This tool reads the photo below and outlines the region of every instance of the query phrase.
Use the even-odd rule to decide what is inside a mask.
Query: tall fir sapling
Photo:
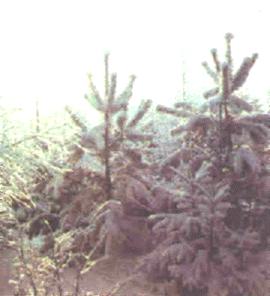
[[[87,120],[83,120],[79,114],[77,114],[68,107],[67,110],[74,122],[80,128],[80,139],[79,143],[76,147],[74,154],[76,159],[81,161],[89,156],[90,160],[84,166],[87,170],[93,171],[97,170],[103,176],[105,187],[105,198],[98,204],[96,209],[91,214],[91,222],[89,227],[84,232],[87,237],[92,231],[90,228],[96,225],[95,230],[97,234],[97,245],[104,245],[105,255],[113,252],[113,245],[117,240],[120,248],[121,243],[124,243],[126,247],[126,252],[130,247],[132,250],[145,249],[139,245],[146,240],[138,230],[140,226],[144,228],[146,224],[142,217],[152,211],[148,205],[147,197],[149,193],[144,183],[144,181],[150,166],[147,155],[148,147],[152,141],[152,134],[147,132],[142,123],[145,115],[152,105],[150,100],[142,101],[135,112],[131,112],[129,105],[132,95],[135,76],[131,76],[129,83],[122,93],[116,95],[117,75],[109,73],[109,56],[105,54],[105,94],[103,99],[94,85],[91,74],[88,76],[89,80],[89,93],[86,97],[87,101],[104,116],[101,124],[89,130]],[[134,239],[139,236],[141,239]]]
[[[82,130],[80,145],[95,156],[104,167],[104,173],[106,184],[106,199],[109,200],[113,198],[113,176],[116,176],[120,168],[119,163],[123,162],[124,159],[127,164],[130,160],[136,166],[143,165],[143,156],[141,151],[142,143],[152,141],[152,135],[141,132],[137,127],[151,106],[151,100],[142,101],[136,113],[129,119],[128,108],[130,100],[132,96],[135,77],[134,75],[130,76],[130,80],[123,92],[118,95],[116,94],[117,80],[117,73],[110,74],[109,69],[109,56],[107,53],[104,60],[105,68],[104,89],[105,87],[104,97],[101,96],[94,84],[91,73],[88,75],[89,83],[89,93],[85,97],[92,107],[93,107],[103,115],[103,121],[101,125],[89,131],[85,125],[76,114],[67,108],[75,122]]]
[[[163,212],[150,216],[158,245],[157,249],[146,259],[142,267],[150,276],[176,281],[183,296],[195,296],[199,295],[218,296],[267,295],[267,287],[269,256],[268,247],[269,203],[270,190],[266,183],[269,179],[268,154],[269,114],[250,114],[253,106],[236,95],[236,91],[244,84],[257,57],[256,54],[244,60],[238,71],[234,72],[231,51],[232,34],[226,34],[226,62],[222,65],[218,58],[216,49],[211,51],[215,67],[214,71],[204,62],[204,66],[217,85],[204,96],[210,99],[203,109],[204,114],[198,114],[191,117],[186,124],[174,130],[173,135],[179,134],[182,141],[181,147],[172,156],[161,163],[161,173],[166,179],[166,174],[170,169],[174,174],[170,178],[170,188],[174,182],[175,193],[173,198],[176,205],[177,211],[170,213]],[[170,112],[181,116],[179,111]]]

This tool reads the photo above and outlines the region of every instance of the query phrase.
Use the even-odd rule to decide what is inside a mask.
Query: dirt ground
[[[8,250],[4,250],[0,252],[0,296],[8,296],[13,295],[12,292],[12,288],[8,283],[11,273],[11,265],[13,254],[13,253]]]
[[[136,258],[124,258],[114,259],[110,259],[102,260],[90,271],[83,276],[81,286],[84,291],[90,291],[101,296],[107,296],[111,295],[118,296],[161,296],[170,295],[161,290],[162,288],[157,285],[150,284],[144,279],[132,278],[132,269],[135,265],[137,260]],[[0,251],[0,296],[13,296],[12,289],[8,282],[11,276],[12,268],[12,257],[15,255],[9,250]],[[64,283],[65,291],[72,291],[72,287],[74,282],[75,270],[69,269],[64,272]],[[116,291],[119,283],[122,283],[119,289]],[[116,290],[114,294],[109,294],[112,290]]]

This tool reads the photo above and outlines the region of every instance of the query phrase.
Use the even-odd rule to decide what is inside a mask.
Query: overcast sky
[[[187,80],[187,93],[200,96],[201,91],[207,89],[207,82],[211,83],[201,66],[202,60],[210,60],[209,50],[214,47],[222,50],[224,46],[224,33],[231,32],[235,35],[232,46],[239,64],[243,57],[259,52],[259,59],[248,82],[251,93],[264,99],[270,89],[270,43],[269,30],[270,26],[268,1],[190,0],[182,1],[164,0],[87,0],[64,0],[42,0],[24,1],[2,0],[0,6],[0,96],[18,98],[25,102],[38,98],[52,108],[58,102],[77,102],[81,104],[83,96],[87,89],[86,73],[91,71],[100,87],[103,73],[103,54],[110,50],[112,70],[119,73],[119,88],[123,87],[127,81],[130,74],[136,74],[138,78],[135,87],[135,99],[151,99],[161,103],[172,101],[181,93],[181,77],[183,60],[185,64]]]

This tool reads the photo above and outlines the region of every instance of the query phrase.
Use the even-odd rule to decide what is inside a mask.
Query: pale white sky
[[[214,47],[223,50],[224,34],[231,31],[234,35],[233,49],[239,59],[258,51],[259,59],[248,82],[250,93],[265,99],[270,87],[270,76],[268,72],[270,68],[269,7],[268,1],[228,0],[154,0],[51,0],[17,0],[0,0],[0,96],[9,97],[11,101],[18,97],[25,104],[38,97],[51,108],[63,101],[75,104],[82,104],[84,94],[87,90],[86,73],[91,70],[100,87],[103,73],[103,53],[110,50],[112,68],[119,73],[119,81],[120,87],[125,85],[130,74],[135,74],[138,78],[135,85],[134,99],[151,99],[161,103],[170,103],[181,91],[181,70],[183,58],[186,62],[187,92],[194,95],[206,90],[211,82],[200,65],[203,60],[210,60],[209,50]]]

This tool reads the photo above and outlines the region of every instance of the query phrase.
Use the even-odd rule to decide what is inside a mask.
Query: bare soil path
[[[109,293],[117,287],[117,284],[125,282],[113,295],[116,296],[160,296],[167,295],[156,290],[152,291],[150,290],[154,287],[142,279],[134,279],[129,281],[125,281],[132,276],[132,270],[136,263],[136,258],[122,258],[116,259],[112,258],[101,261],[90,271],[83,276],[81,283],[81,288],[85,291],[90,291],[100,296],[109,296]],[[14,253],[9,250],[0,251],[0,296],[13,296],[11,285],[8,282],[11,277],[12,267],[12,258],[14,257]],[[74,269],[67,269],[64,273],[64,285],[65,291],[72,291],[74,283],[75,273]]]
[[[8,284],[11,274],[12,259],[14,254],[14,253],[9,250],[4,250],[0,252],[0,296],[8,296],[12,295],[12,289],[11,285]]]

